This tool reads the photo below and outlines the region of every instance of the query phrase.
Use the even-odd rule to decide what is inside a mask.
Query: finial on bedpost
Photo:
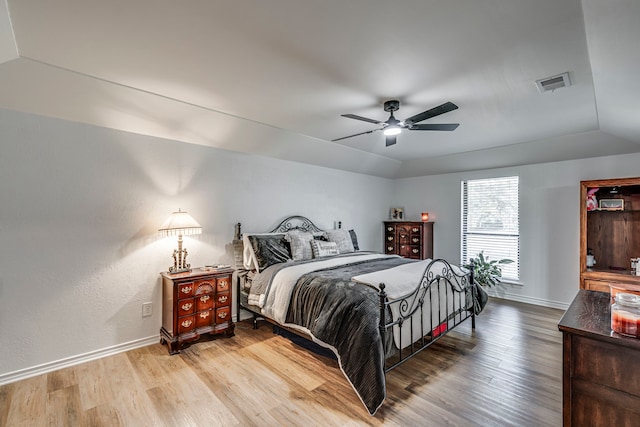
[[[235,225],[234,240],[240,240],[241,238],[241,223],[239,222]]]
[[[380,282],[379,287],[380,291],[379,292],[379,307],[380,311],[379,328],[381,338],[384,346],[386,325],[386,321],[385,317],[386,311],[386,299],[387,295],[385,291],[385,284]]]

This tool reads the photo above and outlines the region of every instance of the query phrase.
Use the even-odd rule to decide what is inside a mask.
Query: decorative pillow
[[[286,262],[291,260],[291,255],[289,246],[285,238],[284,234],[276,234],[274,235],[249,235],[248,237],[254,252],[256,264],[256,270],[259,272],[272,265],[278,263]]]
[[[313,233],[296,230],[291,230],[286,233],[285,238],[290,244],[292,257],[293,261],[312,259],[313,255],[311,243],[314,239]]]
[[[340,253],[338,249],[337,243],[333,242],[327,242],[318,240],[314,240],[310,242],[314,259],[315,258],[324,257],[326,256],[337,255]]]
[[[359,251],[359,246],[356,233],[354,233],[356,232],[352,229],[348,231],[350,235],[354,249],[355,251]]]
[[[336,230],[330,230],[326,231],[327,238],[331,242],[336,242],[340,253],[349,253],[354,252],[354,248],[350,233],[346,230],[342,229],[338,229]]]
[[[285,235],[282,233],[243,233],[242,237],[243,247],[243,265],[244,269],[252,271],[258,269],[258,264],[252,243],[249,239],[250,236],[278,236],[282,237]]]

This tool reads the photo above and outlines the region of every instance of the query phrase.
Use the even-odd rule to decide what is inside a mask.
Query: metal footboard
[[[472,328],[475,329],[475,316],[474,303],[476,296],[472,265],[469,273],[454,270],[448,262],[442,259],[437,259],[429,263],[424,272],[420,283],[412,293],[404,297],[390,301],[383,283],[379,285],[380,322],[379,327],[382,340],[393,340],[396,352],[385,360],[385,372],[392,370],[434,343],[451,330],[470,317],[472,318]]]

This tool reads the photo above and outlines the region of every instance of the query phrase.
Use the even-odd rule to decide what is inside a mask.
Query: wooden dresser
[[[384,221],[384,246],[386,254],[396,254],[406,258],[417,259],[422,259],[433,258],[433,222],[395,221]]]
[[[232,295],[231,288],[232,269],[194,269],[190,272],[174,274],[161,273],[163,286],[163,307],[162,326],[160,332],[162,345],[167,343],[170,354],[178,354],[184,344],[194,342],[200,339],[203,334],[224,334],[229,337],[234,335],[234,324],[231,318]]]
[[[640,339],[622,336],[612,332],[610,326],[610,294],[581,289],[558,325],[563,335],[563,426],[640,426],[640,370],[637,365],[640,360]]]

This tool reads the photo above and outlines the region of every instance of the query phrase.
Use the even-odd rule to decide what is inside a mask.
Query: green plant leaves
[[[471,263],[462,266],[469,269],[473,264],[474,274],[474,281],[478,284],[482,286],[490,287],[499,285],[501,282],[502,273],[500,265],[505,264],[513,263],[514,261],[510,259],[490,260],[488,256],[485,257],[482,250],[476,257],[470,259]]]

